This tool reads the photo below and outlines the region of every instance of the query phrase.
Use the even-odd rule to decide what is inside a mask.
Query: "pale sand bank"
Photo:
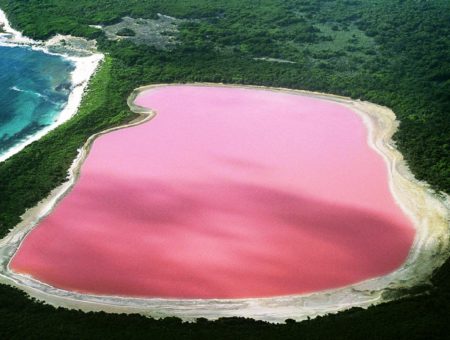
[[[18,275],[8,270],[8,262],[25,236],[41,218],[50,212],[55,204],[67,193],[76,181],[79,170],[88,152],[93,140],[100,134],[92,136],[83,148],[71,167],[69,181],[54,190],[50,196],[23,216],[24,221],[0,242],[1,273],[1,281],[18,287],[26,291],[32,296],[54,305],[85,310],[103,310],[112,312],[139,313],[156,317],[170,315],[178,316],[184,319],[193,319],[197,317],[217,318],[223,316],[242,316],[282,323],[287,317],[299,320],[345,309],[355,306],[364,307],[390,299],[383,293],[399,288],[407,288],[427,281],[433,270],[444,262],[448,248],[448,218],[449,210],[448,197],[439,200],[426,185],[415,180],[407,168],[400,153],[393,146],[391,138],[398,125],[391,110],[366,102],[354,101],[348,98],[304,91],[269,88],[273,91],[283,91],[330,100],[349,107],[361,116],[369,130],[369,144],[382,155],[388,165],[391,190],[399,205],[412,220],[417,231],[414,245],[405,264],[396,271],[386,276],[372,279],[348,287],[305,295],[288,296],[259,299],[205,300],[143,299],[86,295],[69,292],[54,288],[22,275]],[[128,102],[133,111],[141,113],[141,119],[120,128],[127,127],[151,118],[152,113],[133,104],[134,99],[143,90],[163,85],[139,88],[131,95]],[[238,86],[257,89],[262,87]],[[205,84],[212,86],[224,86],[219,84]]]

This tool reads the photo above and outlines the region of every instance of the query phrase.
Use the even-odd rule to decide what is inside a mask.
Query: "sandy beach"
[[[366,102],[358,101],[343,97],[305,91],[251,86],[237,86],[242,87],[286,92],[306,96],[311,96],[332,101],[348,107],[362,118],[369,132],[368,144],[384,158],[389,172],[389,185],[392,193],[401,208],[413,222],[416,230],[416,238],[407,260],[399,269],[389,275],[368,280],[351,286],[305,295],[298,295],[268,298],[203,300],[199,299],[145,299],[79,294],[54,288],[26,276],[17,274],[9,270],[8,263],[29,231],[45,216],[50,213],[55,205],[69,191],[76,181],[81,167],[94,140],[100,135],[116,129],[110,129],[91,137],[81,150],[71,167],[67,182],[54,190],[49,197],[23,215],[23,221],[12,230],[0,243],[1,272],[0,281],[17,287],[25,291],[31,296],[56,306],[79,309],[86,311],[104,311],[126,313],[139,313],[153,317],[176,316],[186,320],[202,317],[213,319],[226,316],[240,316],[275,322],[282,322],[288,318],[299,320],[339,311],[354,307],[366,307],[393,299],[393,293],[397,289],[409,288],[428,281],[433,271],[446,260],[449,243],[448,231],[449,197],[443,194],[438,196],[424,183],[415,180],[391,139],[398,126],[395,115],[390,109]],[[129,124],[116,128],[120,129],[145,122],[153,116],[154,112],[134,105],[135,98],[142,91],[156,87],[169,85],[154,85],[136,89],[129,98],[128,103],[132,111],[140,114],[139,118]],[[219,84],[192,84],[190,85],[227,86]]]
[[[62,44],[62,40],[69,41],[75,38],[68,36],[57,36],[45,42],[33,40],[24,36],[21,32],[13,29],[10,25],[4,12],[0,9],[0,25],[3,25],[3,29],[6,33],[0,33],[0,45],[6,47],[11,46],[26,46],[36,50],[40,50],[49,54],[59,55],[73,63],[75,67],[71,74],[71,80],[72,86],[67,103],[54,122],[14,147],[4,154],[0,156],[0,162],[3,161],[22,150],[26,146],[39,139],[74,116],[78,110],[84,93],[87,88],[89,81],[97,69],[104,57],[103,54],[99,53],[94,49],[86,50],[83,56],[78,56],[80,51],[66,49],[64,53],[59,53],[51,52],[50,49],[56,48]]]

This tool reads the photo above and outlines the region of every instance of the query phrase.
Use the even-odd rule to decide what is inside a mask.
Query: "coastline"
[[[65,36],[56,36],[45,42],[33,40],[23,36],[21,32],[14,30],[10,25],[5,13],[0,8],[0,27],[3,23],[3,29],[5,33],[0,33],[0,46],[7,47],[28,47],[49,54],[57,55],[73,63],[74,69],[71,73],[71,90],[66,105],[59,113],[54,122],[38,132],[29,136],[24,140],[10,149],[5,153],[0,156],[0,162],[2,162],[20,151],[33,142],[38,140],[48,133],[68,120],[76,114],[81,103],[84,93],[88,86],[89,81],[96,71],[104,57],[103,54],[99,53],[93,48],[89,50],[85,50],[85,56],[76,56],[82,51],[77,51],[73,49],[67,48],[65,53],[59,53],[51,52],[50,49],[61,45],[63,39],[70,40],[75,37]]]
[[[448,195],[439,200],[426,184],[415,180],[406,165],[401,154],[396,150],[391,138],[398,126],[395,115],[390,109],[367,102],[356,101],[349,98],[305,91],[267,87],[214,84],[186,84],[196,86],[227,86],[285,92],[330,100],[348,107],[362,118],[368,131],[368,144],[385,159],[388,170],[390,189],[397,203],[413,222],[416,229],[416,239],[408,257],[404,265],[388,275],[371,279],[345,287],[308,294],[266,298],[205,300],[197,299],[130,298],[110,296],[99,296],[66,291],[52,287],[27,276],[14,273],[7,268],[9,261],[26,236],[41,219],[51,212],[54,207],[70,190],[77,180],[80,168],[87,156],[93,141],[99,136],[117,129],[125,128],[146,122],[156,114],[151,110],[134,105],[135,98],[143,91],[162,86],[171,86],[179,84],[164,84],[147,86],[135,89],[127,100],[132,111],[141,114],[139,118],[125,125],[107,130],[90,137],[71,166],[68,181],[57,188],[46,199],[23,215],[23,221],[12,230],[0,243],[0,282],[10,284],[23,290],[33,297],[56,306],[78,309],[85,311],[102,311],[122,313],[137,313],[154,317],[177,316],[187,320],[203,317],[213,319],[221,317],[239,316],[274,322],[282,322],[288,318],[299,320],[339,311],[354,307],[365,307],[395,299],[390,293],[399,289],[410,288],[418,284],[426,283],[433,271],[443,263],[447,257],[446,251],[449,247],[448,226],[448,219],[450,208]]]

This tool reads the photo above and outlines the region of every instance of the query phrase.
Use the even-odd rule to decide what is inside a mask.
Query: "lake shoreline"
[[[76,50],[70,47],[70,41],[77,38],[66,36],[56,36],[45,42],[33,40],[23,36],[21,32],[14,30],[10,25],[5,13],[0,8],[0,26],[2,26],[4,32],[0,34],[0,46],[7,47],[18,47],[29,48],[53,55],[59,56],[69,61],[74,65],[74,70],[70,73],[71,85],[70,93],[66,104],[57,116],[54,122],[19,143],[0,156],[0,162],[4,161],[20,151],[33,142],[38,140],[55,128],[67,121],[76,114],[88,85],[90,79],[95,73],[104,57],[101,53],[97,52],[94,48],[82,50]],[[65,48],[62,53],[52,52],[51,49],[61,48],[69,40],[69,47]]]
[[[414,222],[416,229],[416,238],[408,259],[402,267],[390,274],[345,287],[309,294],[266,298],[206,300],[196,299],[148,299],[107,296],[98,296],[66,291],[51,287],[32,278],[11,272],[8,267],[9,261],[29,231],[38,223],[40,219],[50,213],[56,203],[64,197],[75,183],[82,165],[94,140],[99,136],[114,130],[128,127],[145,122],[155,115],[153,111],[134,105],[134,99],[143,91],[157,87],[179,85],[167,84],[146,86],[134,90],[127,101],[133,112],[140,114],[139,118],[128,124],[91,136],[72,165],[70,171],[69,181],[54,190],[51,195],[34,208],[28,210],[23,216],[23,222],[14,228],[0,243],[1,269],[1,280],[24,290],[32,296],[56,306],[80,309],[87,311],[103,310],[108,312],[137,313],[155,317],[177,316],[189,321],[199,317],[215,318],[229,316],[242,316],[274,322],[282,322],[288,318],[299,320],[356,307],[364,307],[391,300],[383,293],[398,289],[409,288],[421,283],[426,283],[433,270],[443,263],[447,257],[445,250],[449,247],[447,221],[449,208],[448,199],[439,201],[425,183],[416,181],[406,166],[402,156],[395,148],[391,138],[398,125],[393,112],[386,108],[371,103],[352,100],[349,98],[299,90],[250,86],[215,84],[186,84],[196,86],[227,86],[285,92],[300,95],[305,95],[333,101],[349,107],[362,118],[369,132],[368,142],[385,160],[388,166],[391,192],[402,209]]]

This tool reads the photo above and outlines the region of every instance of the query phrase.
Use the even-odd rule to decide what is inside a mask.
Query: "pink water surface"
[[[167,86],[143,92],[136,100],[136,104],[157,110],[156,117],[144,124],[110,133],[97,139],[82,169],[79,181],[53,212],[30,233],[10,263],[13,271],[29,274],[42,281],[64,289],[100,294],[131,296],[198,298],[227,298],[260,297],[304,293],[342,286],[391,272],[405,260],[414,238],[412,225],[395,202],[388,188],[387,167],[382,158],[367,145],[367,130],[356,113],[340,104],[310,97],[270,91],[219,87]]]

